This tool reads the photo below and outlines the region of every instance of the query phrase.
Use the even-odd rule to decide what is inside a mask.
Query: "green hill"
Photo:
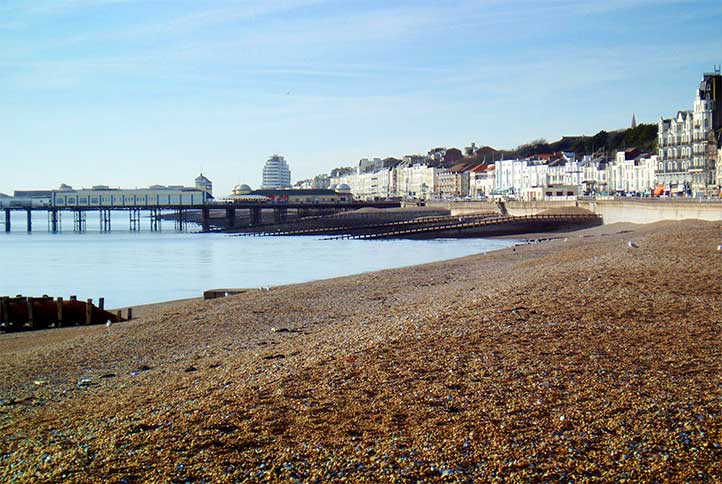
[[[546,140],[541,139],[519,146],[516,150],[504,151],[505,155],[511,157],[515,156],[524,157],[545,153],[551,153],[561,151],[571,151],[580,154],[603,153],[612,153],[629,148],[638,148],[643,151],[656,154],[657,148],[657,140],[658,126],[654,124],[640,124],[636,127],[609,132],[603,130],[592,136],[567,136],[549,144]]]

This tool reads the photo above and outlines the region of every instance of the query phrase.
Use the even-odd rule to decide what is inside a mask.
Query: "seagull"
[[[628,243],[628,247],[631,248],[639,248],[639,247],[635,242],[629,241]]]
[[[106,327],[110,327],[112,324],[111,320],[107,320],[106,325]]]

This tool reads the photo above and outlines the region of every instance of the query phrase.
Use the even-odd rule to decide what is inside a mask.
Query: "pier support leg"
[[[258,225],[261,223],[262,219],[262,211],[261,207],[254,207],[250,209],[250,221],[251,225]]]
[[[276,207],[278,208],[274,208],[274,222],[277,224],[281,224],[286,222],[287,218],[287,208],[285,207]]]
[[[129,226],[131,231],[140,231],[141,227],[140,224],[141,220],[140,211],[141,210],[133,208],[129,210]]]
[[[225,225],[226,223],[226,228],[231,229],[235,227],[235,209],[233,208],[226,208],[226,220]]]
[[[185,231],[187,223],[187,213],[186,209],[179,207],[177,211],[176,222],[176,230],[181,231]]]
[[[160,231],[161,227],[161,209],[150,209],[150,231]]]
[[[27,219],[27,232],[30,233],[32,232],[32,210],[28,209],[27,211],[26,209]]]
[[[58,231],[58,211],[57,209],[53,209],[49,211],[50,222],[49,223],[50,227],[49,227],[51,232],[53,233],[57,233]]]
[[[86,214],[84,210],[74,210],[74,231],[80,233],[85,232],[86,228]]]
[[[106,209],[101,209],[99,214],[100,218],[100,230],[103,232],[107,232],[111,230],[111,215],[110,210]]]
[[[202,231],[205,232],[209,232],[210,230],[210,224],[209,220],[210,216],[210,213],[209,208],[205,207],[201,209],[201,217]]]
[[[5,209],[5,232],[10,232],[11,230],[11,213],[10,209]]]

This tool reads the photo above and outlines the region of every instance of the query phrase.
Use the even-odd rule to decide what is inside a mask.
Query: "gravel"
[[[165,304],[143,312],[140,319],[120,324],[0,335],[0,479],[4,482],[271,482],[689,481],[722,481],[722,256],[716,249],[722,235],[719,223],[687,221],[639,225],[610,225],[567,234],[562,238],[449,261],[247,293],[222,299]]]

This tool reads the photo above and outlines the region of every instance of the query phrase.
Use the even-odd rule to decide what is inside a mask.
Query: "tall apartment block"
[[[659,120],[658,141],[659,157],[657,173],[658,182],[669,186],[672,193],[687,192],[696,196],[719,193],[718,165],[721,161],[717,157],[722,129],[722,74],[717,70],[713,73],[705,73],[695,96],[693,111],[678,111],[676,118]]]

